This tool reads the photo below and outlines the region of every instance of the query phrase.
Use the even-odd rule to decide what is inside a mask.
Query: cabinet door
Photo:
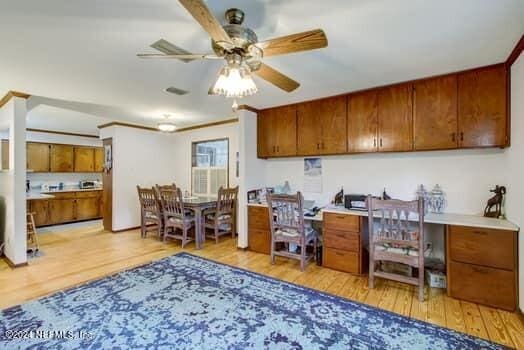
[[[55,224],[75,221],[75,199],[50,199],[49,202],[49,224]]]
[[[272,132],[274,132],[276,149],[276,156],[293,156],[297,154],[297,140],[296,105],[288,106],[273,108],[273,125]]]
[[[274,155],[276,148],[274,145],[273,114],[271,109],[259,111],[257,118],[257,149],[258,157],[262,158],[266,158]]]
[[[1,170],[8,170],[9,168],[9,141],[7,140],[2,140],[1,143],[2,148],[1,153]]]
[[[351,153],[374,152],[378,151],[378,90],[371,91],[348,96],[348,114],[347,123],[348,151]]]
[[[95,197],[82,198],[76,199],[76,211],[75,216],[77,220],[84,220],[96,218],[100,216],[99,211],[100,207],[99,206],[99,201],[98,197],[94,196]]]
[[[37,227],[42,226],[49,224],[49,201],[47,200],[32,200],[30,203],[30,207],[29,211],[33,213],[34,221],[35,219],[35,224]]]
[[[322,103],[319,101],[300,103],[297,108],[297,151],[299,155],[317,155],[322,153],[321,147],[322,139],[321,121],[322,117]]]
[[[458,80],[458,115],[461,147],[478,147],[505,146],[507,143],[507,72],[504,65],[490,68],[477,70],[460,74]]]
[[[452,149],[458,147],[457,128],[457,79],[456,75],[452,75],[443,77],[431,79],[419,82],[414,85],[414,146],[415,150],[423,150]]]
[[[74,153],[72,145],[61,145],[55,144],[51,145],[50,152],[50,172],[73,172],[73,163]]]
[[[104,168],[104,161],[105,159],[104,148],[98,147],[94,149],[94,163],[95,161],[94,167],[94,171],[97,172],[103,172]]]
[[[50,144],[28,142],[26,146],[26,156],[27,170],[30,170],[34,172],[49,172],[50,168]]]
[[[339,154],[347,152],[347,96],[341,96],[322,100],[318,102],[319,106],[320,125],[322,133],[321,142],[321,154]]]
[[[94,161],[95,163],[95,155],[94,148],[90,147],[74,147],[74,172],[93,172],[95,166]]]
[[[413,130],[412,107],[412,84],[405,84],[386,88],[380,90],[378,94],[378,109],[379,131],[379,151],[409,151],[413,150]]]

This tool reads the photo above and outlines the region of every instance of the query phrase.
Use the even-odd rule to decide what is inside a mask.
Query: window
[[[229,139],[222,139],[192,142],[192,194],[198,196],[216,196],[220,187],[228,187],[229,153]]]

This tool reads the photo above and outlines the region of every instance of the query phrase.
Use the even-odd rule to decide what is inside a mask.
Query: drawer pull
[[[486,235],[488,234],[487,232],[478,230],[474,230],[473,233],[476,234],[482,235]]]
[[[339,252],[335,252],[336,255],[340,256],[344,256],[344,254]]]
[[[473,267],[473,270],[478,273],[487,274],[489,271],[486,269],[481,268],[477,267]]]
[[[336,218],[339,219],[346,219],[346,216],[342,215],[337,215]]]

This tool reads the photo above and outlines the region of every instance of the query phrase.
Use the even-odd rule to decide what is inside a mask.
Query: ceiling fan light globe
[[[176,125],[170,122],[159,122],[157,126],[160,131],[165,132],[169,132],[167,133],[173,132],[177,129]]]
[[[258,90],[249,72],[246,68],[233,66],[234,67],[225,67],[222,69],[218,78],[212,89],[212,93],[226,96],[228,98],[240,98],[254,94],[258,91]]]

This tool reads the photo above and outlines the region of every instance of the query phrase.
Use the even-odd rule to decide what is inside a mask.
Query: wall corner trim
[[[0,107],[3,107],[11,98],[16,97],[27,99],[32,95],[26,93],[10,90],[5,96],[0,99]]]

